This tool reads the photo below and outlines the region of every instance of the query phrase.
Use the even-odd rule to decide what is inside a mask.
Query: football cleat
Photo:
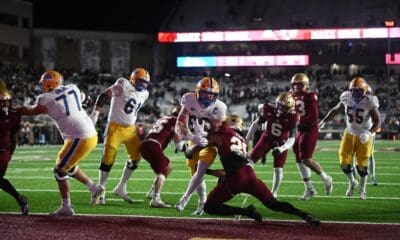
[[[29,215],[29,209],[28,198],[26,196],[22,195],[20,195],[18,201],[21,211],[22,215],[25,216]]]
[[[325,193],[328,195],[332,193],[333,189],[333,185],[332,178],[331,176],[327,176],[327,178],[324,182],[325,186]]]
[[[64,206],[62,206],[54,212],[49,214],[52,216],[73,216],[75,213],[73,208],[72,205],[66,206],[62,205]]]
[[[90,206],[91,206],[96,203],[97,200],[103,195],[104,191],[104,187],[100,185],[96,185],[96,184],[90,189],[91,195]]]
[[[171,208],[171,205],[165,203],[160,199],[152,199],[149,204],[151,206],[149,207],[160,208]]]
[[[345,195],[349,197],[353,195],[355,189],[358,185],[358,181],[356,180],[353,182],[349,182],[349,185]]]
[[[258,212],[257,211],[253,204],[249,205],[245,210],[246,214],[243,214],[250,218],[254,219],[256,222],[261,223],[262,221],[262,215]]]
[[[152,187],[151,191],[150,189],[148,193],[147,191],[146,198],[150,200],[153,198],[154,193],[154,189]]]
[[[301,200],[305,201],[310,200],[315,194],[316,196],[316,190],[313,188],[309,188],[306,190],[305,191],[302,197],[299,198],[299,200]]]
[[[191,215],[195,215],[200,216],[204,213],[204,208],[205,202],[203,203],[199,203],[199,204],[197,208]]]
[[[321,222],[320,221],[319,219],[315,217],[310,214],[308,214],[304,216],[303,219],[311,225],[314,226],[319,226]]]
[[[100,196],[96,202],[96,204],[101,205],[105,205],[106,204],[105,195],[105,190]]]
[[[374,186],[378,186],[378,182],[377,182],[376,178],[372,177],[374,178],[371,178],[370,184]]]
[[[126,190],[123,188],[119,186],[121,185],[117,185],[113,190],[113,193],[117,196],[121,198],[128,203],[133,203],[133,202],[132,198],[128,195]]]
[[[362,191],[361,190],[359,197],[360,200],[366,200],[367,196],[366,197],[366,192]]]
[[[178,201],[179,202],[175,204],[175,208],[179,211],[183,211],[185,208],[189,200],[189,199],[183,197]]]

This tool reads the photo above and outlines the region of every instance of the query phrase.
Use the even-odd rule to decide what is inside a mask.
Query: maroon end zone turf
[[[0,239],[92,239],[104,240],[109,239],[159,239],[163,240],[176,239],[206,238],[211,239],[215,238],[234,239],[272,239],[276,240],[285,239],[339,239],[343,240],[352,239],[400,239],[400,225],[378,224],[323,223],[318,227],[313,227],[304,222],[287,222],[265,221],[260,224],[248,220],[237,222],[226,220],[194,219],[169,219],[163,218],[129,217],[85,216],[63,217],[54,217],[42,215],[34,215],[23,217],[19,215],[0,214]]]

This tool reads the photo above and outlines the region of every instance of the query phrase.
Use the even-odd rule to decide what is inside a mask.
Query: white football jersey
[[[358,136],[362,133],[366,133],[372,126],[372,121],[370,116],[369,111],[374,108],[379,109],[378,97],[369,95],[365,96],[357,103],[351,99],[349,91],[344,91],[340,97],[341,102],[345,108],[346,122],[346,129],[350,134]]]
[[[48,111],[47,113],[59,130],[63,138],[86,138],[97,134],[93,123],[90,118],[82,107],[80,90],[73,84],[62,86],[51,92],[41,94],[37,97],[36,104],[46,106]]]
[[[114,84],[106,90],[111,90],[112,94],[110,109],[108,116],[108,121],[112,121],[125,126],[131,125],[135,124],[137,118],[137,114],[140,109],[149,96],[149,92],[147,90],[141,91],[136,91],[135,87],[131,83],[128,79],[124,78],[118,78]]]
[[[196,119],[220,120],[224,120],[226,116],[227,108],[226,104],[218,99],[217,99],[215,103],[210,106],[206,107],[208,108],[203,108],[198,101],[195,93],[190,92],[185,94],[184,94],[181,100],[181,105],[186,108],[189,112],[189,129],[191,129],[192,121]]]

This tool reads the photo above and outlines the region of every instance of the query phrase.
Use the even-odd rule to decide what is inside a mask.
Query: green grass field
[[[290,202],[297,207],[310,212],[317,216],[323,221],[342,221],[388,223],[400,223],[400,146],[399,141],[388,141],[378,140],[376,144],[376,169],[379,186],[375,187],[368,183],[367,190],[367,200],[359,200],[357,192],[350,198],[344,195],[347,188],[347,179],[339,168],[337,152],[339,141],[319,141],[317,150],[314,156],[328,174],[333,177],[334,185],[333,193],[329,196],[325,195],[323,185],[318,176],[313,173],[312,179],[318,193],[316,197],[306,202],[298,200],[299,196],[303,194],[304,187],[297,169],[292,151],[288,155],[278,199]],[[113,195],[111,191],[118,181],[126,158],[125,151],[121,148],[114,166],[111,172],[107,187],[106,205],[89,207],[90,194],[86,187],[75,180],[71,179],[72,192],[71,196],[76,214],[137,215],[171,217],[194,217],[190,215],[197,208],[197,195],[193,194],[191,201],[183,212],[179,212],[173,208],[169,209],[151,209],[145,196],[153,181],[154,175],[148,163],[142,159],[139,167],[134,173],[128,185],[128,191],[134,200],[134,204],[128,204]],[[60,146],[51,146],[21,146],[17,148],[8,169],[6,176],[18,190],[29,198],[32,214],[39,213],[47,214],[57,209],[61,203],[56,182],[53,173],[54,161]],[[164,201],[172,205],[176,203],[186,189],[190,176],[182,153],[177,154],[173,153],[174,149],[171,145],[167,150],[174,168],[167,180],[161,195]],[[98,169],[101,152],[101,144],[86,158],[79,165],[96,183],[98,179]],[[251,197],[246,204],[254,203],[266,220],[270,219],[293,220],[298,218],[292,216],[274,212],[266,208],[256,199]],[[268,156],[267,165],[256,164],[255,170],[257,174],[267,185],[271,187],[272,175],[271,156]],[[0,190],[0,212],[9,212],[18,213],[19,209],[13,198]],[[210,176],[206,176],[207,190],[209,191],[216,185],[216,179]],[[229,204],[240,206],[243,200],[243,196],[236,196]],[[216,160],[212,168],[220,167],[219,160]],[[203,217],[214,217],[204,213]]]

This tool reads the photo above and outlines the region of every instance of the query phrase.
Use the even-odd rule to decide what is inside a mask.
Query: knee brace
[[[102,162],[99,168],[101,170],[105,172],[110,172],[111,169],[113,165],[107,165],[103,163]]]
[[[364,177],[368,175],[368,167],[358,166],[357,165],[357,170],[358,174],[362,177]]]
[[[352,165],[348,164],[346,165],[342,165],[341,167],[342,171],[346,174],[349,174],[354,172],[354,169]]]
[[[138,162],[130,160],[129,159],[126,163],[126,167],[131,170],[133,171],[134,170],[138,167]]]
[[[69,170],[67,174],[68,174],[69,177],[74,177],[79,168],[79,166],[75,166]]]
[[[54,168],[55,179],[59,182],[61,182],[67,180],[69,177],[67,173],[60,171],[62,170],[57,167]]]

